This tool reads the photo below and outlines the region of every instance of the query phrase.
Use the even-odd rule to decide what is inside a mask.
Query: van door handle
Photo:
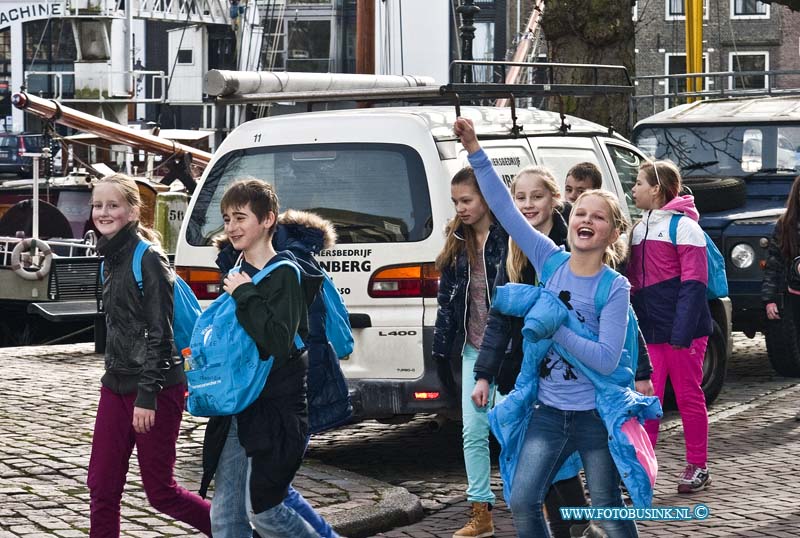
[[[350,324],[353,329],[367,328],[372,327],[371,320],[370,316],[366,314],[358,314],[350,313],[349,318]]]

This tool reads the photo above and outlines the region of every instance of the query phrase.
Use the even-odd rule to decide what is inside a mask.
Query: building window
[[[288,46],[286,62],[286,70],[291,71],[326,73],[331,71],[331,20],[288,20],[287,25],[287,38]]]
[[[7,62],[11,60],[11,50],[10,29],[5,29],[7,30],[0,31],[0,62]]]
[[[272,18],[264,25],[265,29],[262,40],[262,56],[260,60],[260,69],[270,71],[285,71],[285,48],[284,19],[280,19]]]
[[[667,78],[664,84],[664,92],[667,96],[664,101],[665,108],[669,108],[686,102],[686,97],[677,97],[677,94],[683,93],[687,91],[686,77]],[[666,75],[686,75],[686,54],[683,53],[677,54],[668,53],[665,59],[665,71]],[[705,52],[703,55],[703,73],[708,72],[708,56]],[[706,77],[703,77],[703,86],[702,91],[708,90],[711,81]]]
[[[193,65],[193,49],[179,49],[177,56],[177,63],[180,65]]]
[[[685,7],[684,0],[666,0],[666,20],[685,20]],[[703,0],[703,19],[708,20],[708,0]]]
[[[729,70],[735,73],[742,73],[744,74],[728,77],[729,81],[728,85],[729,89],[765,89],[767,86],[767,76],[761,73],[769,70],[769,54],[766,52],[744,52],[734,53],[729,53]]]
[[[744,19],[761,18],[769,18],[769,5],[758,0],[731,0],[731,18],[740,18]]]
[[[45,20],[30,21],[23,24],[23,40],[25,51],[24,61],[25,65],[27,90],[33,93],[40,94],[45,97],[51,97],[58,94],[63,98],[74,98],[74,74],[65,74],[59,78],[53,75],[37,75],[33,72],[40,71],[48,72],[61,71],[74,72],[74,63],[77,59],[77,49],[72,27],[69,19],[52,19],[49,23]]]

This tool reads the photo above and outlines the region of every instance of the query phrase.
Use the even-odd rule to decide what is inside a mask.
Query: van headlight
[[[732,248],[730,257],[733,265],[740,269],[746,269],[753,265],[755,258],[755,251],[749,244],[743,243],[739,243]]]

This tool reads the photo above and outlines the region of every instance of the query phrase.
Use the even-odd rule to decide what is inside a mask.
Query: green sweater
[[[274,356],[273,372],[286,364],[294,350],[293,339],[297,331],[303,339],[308,335],[307,307],[305,295],[297,278],[296,272],[291,267],[280,267],[261,280],[258,284],[246,283],[237,287],[232,295],[237,305],[237,319],[244,329],[254,340],[263,358]],[[241,269],[252,277],[258,270],[245,262]]]

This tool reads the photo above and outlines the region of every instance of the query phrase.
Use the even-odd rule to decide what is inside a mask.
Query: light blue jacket
[[[635,442],[622,431],[622,425],[633,416],[640,421],[662,417],[661,405],[656,397],[648,397],[634,391],[635,360],[638,355],[635,319],[631,312],[625,346],[617,368],[609,375],[601,375],[587,366],[549,338],[563,322],[578,335],[597,340],[597,336],[586,329],[552,292],[543,288],[522,284],[510,284],[497,288],[493,306],[504,314],[524,317],[523,341],[524,359],[514,390],[489,413],[491,430],[501,445],[500,466],[506,503],[510,503],[512,485],[518,459],[538,394],[539,366],[551,346],[565,359],[593,382],[596,392],[596,407],[609,433],[609,450],[636,507],[643,507],[652,505],[654,473],[646,469],[637,459]],[[576,475],[582,466],[577,451],[567,459],[553,481],[559,481]],[[600,286],[610,290],[610,284],[619,274],[606,267]]]

